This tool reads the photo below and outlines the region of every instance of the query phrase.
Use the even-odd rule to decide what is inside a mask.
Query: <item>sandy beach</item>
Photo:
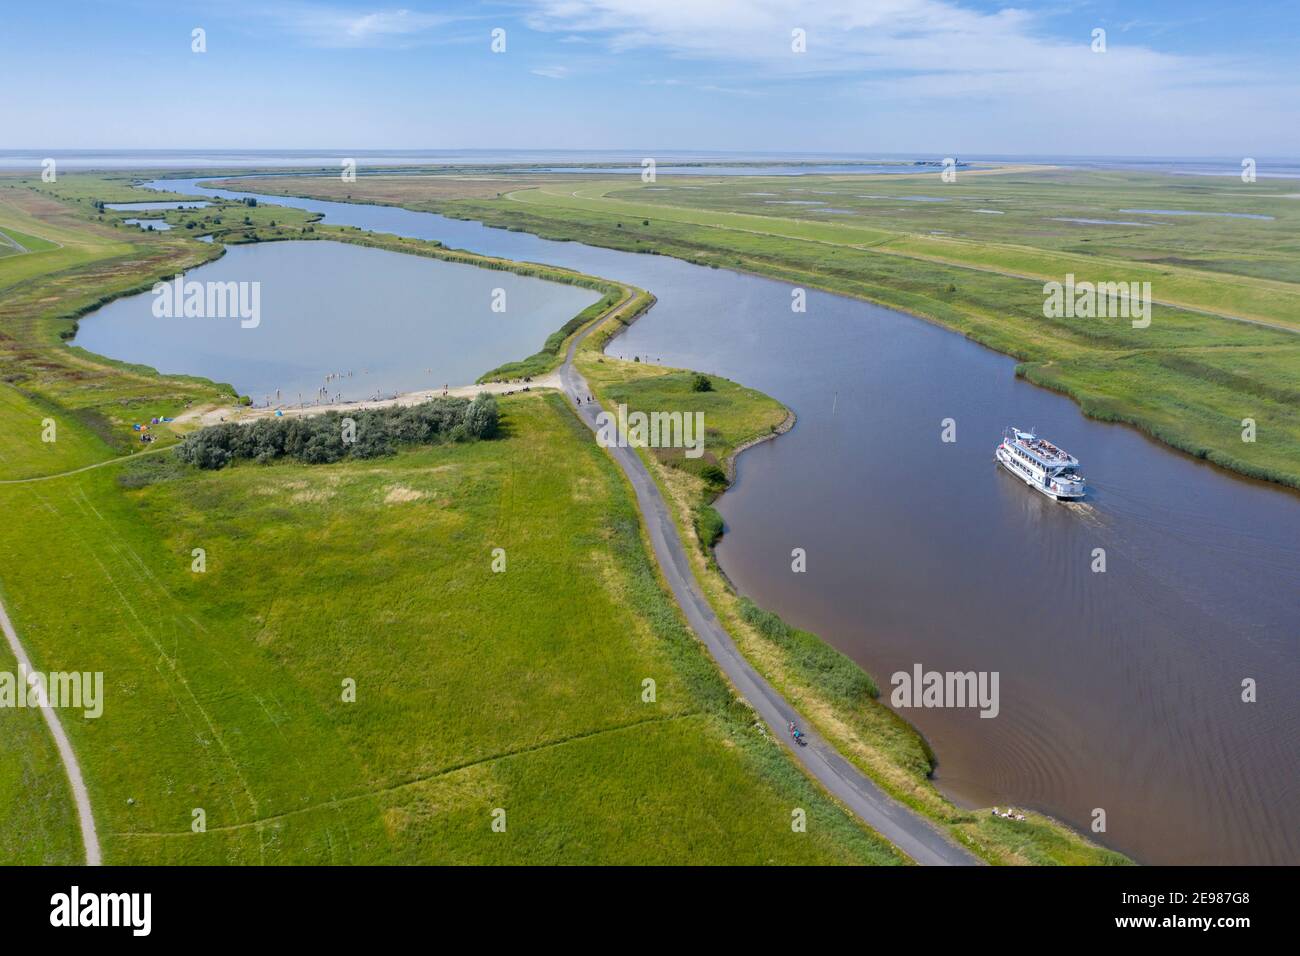
[[[332,411],[341,412],[420,404],[438,397],[458,397],[471,398],[482,393],[501,395],[541,389],[555,389],[560,387],[559,372],[552,372],[528,382],[523,381],[464,385],[403,393],[391,398],[328,403],[290,404],[257,407],[233,405],[189,409],[177,416],[173,424],[183,426],[194,424],[208,426],[226,422],[246,423],[278,414],[283,417],[310,416]]]

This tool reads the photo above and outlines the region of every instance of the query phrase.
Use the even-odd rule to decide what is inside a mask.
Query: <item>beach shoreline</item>
[[[243,424],[270,417],[305,417],[331,412],[362,411],[396,406],[407,407],[444,397],[473,398],[480,394],[505,395],[541,389],[557,389],[561,386],[559,374],[557,370],[535,379],[452,386],[401,393],[388,398],[305,404],[281,404],[260,407],[237,405],[204,406],[187,410],[176,416],[173,424],[180,425],[196,424],[202,428],[227,422]]]

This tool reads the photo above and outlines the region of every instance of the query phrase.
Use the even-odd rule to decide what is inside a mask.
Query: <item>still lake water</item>
[[[172,228],[167,222],[161,219],[150,219],[130,218],[122,221],[128,225],[135,225],[143,230],[162,231],[170,231]]]
[[[263,197],[264,201],[321,211],[329,222],[430,239],[482,253],[559,265],[638,284],[659,296],[655,308],[610,345],[611,353],[719,373],[772,394],[795,410],[800,422],[791,432],[740,457],[737,483],[718,503],[727,523],[718,561],[744,594],[831,642],[874,673],[887,697],[889,674],[911,668],[1000,671],[1001,714],[990,721],[971,711],[903,710],[935,746],[940,788],[966,805],[1026,804],[1087,830],[1095,807],[1107,811],[1105,843],[1148,863],[1300,863],[1300,605],[1300,494],[1238,478],[1153,443],[1131,429],[1086,420],[1070,400],[1014,378],[1014,361],[914,317],[852,299],[810,291],[806,315],[791,313],[789,285],[674,260],[565,243],[391,207]],[[1066,506],[1049,501],[993,466],[992,450],[1006,425],[1033,426],[1081,458],[1093,494],[1087,504]],[[243,196],[197,186],[194,180],[152,184],[185,193]],[[1259,681],[1259,703],[1240,702],[1242,679]],[[807,549],[808,573],[790,573],[790,551]],[[957,419],[957,442],[940,442],[940,420]],[[1091,572],[1092,550],[1106,548],[1107,571]]]
[[[320,387],[350,400],[472,382],[486,370],[537,351],[550,334],[601,296],[593,290],[428,258],[319,239],[229,246],[224,257],[185,273],[186,282],[260,282],[260,315],[256,327],[243,328],[238,318],[155,318],[152,292],[117,300],[82,319],[74,344],[110,357],[148,364],[164,372],[196,374],[230,384],[262,405],[279,390],[285,404],[314,400]],[[492,312],[493,289],[504,289],[506,312]],[[330,373],[345,373],[327,382]]]

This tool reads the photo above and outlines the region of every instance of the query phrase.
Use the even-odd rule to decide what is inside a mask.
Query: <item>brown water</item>
[[[801,627],[814,630],[875,674],[887,697],[892,672],[911,669],[999,671],[1001,712],[983,720],[973,710],[911,709],[902,712],[926,734],[939,757],[938,784],[961,803],[1029,805],[1086,830],[1096,807],[1107,811],[1105,843],[1148,863],[1300,863],[1300,494],[1231,476],[1145,439],[1132,429],[1088,421],[1070,400],[1015,379],[1013,361],[921,320],[855,300],[811,291],[806,315],[791,313],[789,285],[675,260],[558,242],[392,207],[261,197],[324,214],[326,221],[429,239],[491,255],[556,264],[638,284],[659,297],[653,310],[612,343],[610,351],[722,374],[775,396],[798,412],[795,430],[740,457],[737,484],[718,503],[728,525],[718,559],[742,592]],[[1057,505],[993,466],[993,452],[1004,426],[1033,427],[1080,458],[1093,493],[1085,505]],[[187,193],[243,196],[172,181],[157,185]],[[1240,702],[1242,678],[1258,681],[1258,703]],[[792,574],[790,552],[807,549],[808,572]],[[940,421],[956,419],[956,443],[940,442]],[[1092,573],[1092,550],[1106,549],[1107,572]]]

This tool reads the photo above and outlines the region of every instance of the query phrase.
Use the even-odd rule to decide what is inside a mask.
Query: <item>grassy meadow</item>
[[[108,862],[156,863],[603,862],[898,862],[893,853],[813,789],[733,698],[656,583],[622,479],[557,397],[533,395],[503,401],[505,438],[468,445],[437,446],[366,463],[243,465],[201,474],[159,455],[52,481],[0,487],[4,511],[26,517],[0,529],[0,566],[47,569],[4,578],[6,603],[38,667],[105,672],[106,712],[98,721],[64,718],[87,775]],[[811,814],[809,834],[791,833],[790,810],[799,805]],[[496,808],[507,810],[507,833],[490,829]],[[206,833],[190,830],[195,807],[206,811]],[[195,547],[205,549],[206,571],[191,570]],[[655,702],[642,702],[642,681],[655,680]],[[497,547],[505,549],[506,571],[491,570]],[[347,679],[355,680],[356,702],[342,700]]]

